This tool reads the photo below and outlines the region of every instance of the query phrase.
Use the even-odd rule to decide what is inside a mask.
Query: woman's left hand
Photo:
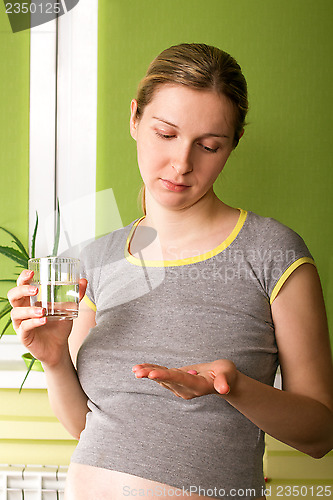
[[[180,368],[169,368],[153,364],[146,363],[135,365],[132,369],[137,378],[147,378],[155,381],[178,396],[186,400],[205,395],[212,394],[227,395],[235,385],[238,373],[236,367],[232,361],[225,359],[221,359],[208,363],[197,364]]]

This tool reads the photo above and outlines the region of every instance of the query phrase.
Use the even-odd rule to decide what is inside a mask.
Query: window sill
[[[0,389],[19,389],[24,379],[27,369],[25,364],[21,356],[27,351],[20,343],[16,335],[4,335],[0,342]],[[46,389],[46,378],[44,373],[31,370],[24,384],[24,389]]]

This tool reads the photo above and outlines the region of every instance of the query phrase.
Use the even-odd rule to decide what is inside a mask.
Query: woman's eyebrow
[[[229,136],[225,134],[207,133],[206,133],[201,136],[202,138],[209,137],[216,137],[225,138],[229,138]],[[153,116],[152,118],[156,120],[160,121],[168,125],[169,125],[178,129],[179,127],[175,124],[166,120],[165,119]]]
[[[173,127],[178,128],[179,128],[178,126],[164,119],[157,117],[153,116],[152,118],[165,123]]]
[[[209,137],[213,137],[226,138],[227,138],[231,137],[225,134],[206,133],[201,136],[202,138]]]

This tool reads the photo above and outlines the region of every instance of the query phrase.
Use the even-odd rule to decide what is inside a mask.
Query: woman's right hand
[[[30,305],[30,297],[36,295],[38,291],[37,287],[29,284],[33,276],[33,271],[24,270],[20,275],[17,281],[17,287],[11,289],[8,293],[8,299],[13,308],[11,312],[11,316],[14,329],[20,338],[21,342],[29,351],[32,355],[46,365],[53,366],[59,363],[63,355],[64,351],[68,351],[68,338],[72,328],[73,320],[53,320],[49,321],[45,314],[45,309],[38,307],[34,307]],[[84,296],[88,280],[80,279],[79,294],[79,301]]]

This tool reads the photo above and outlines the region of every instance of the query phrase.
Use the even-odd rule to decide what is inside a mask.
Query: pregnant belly
[[[65,493],[65,500],[127,500],[125,499],[134,500],[135,496],[142,499],[153,500],[168,498],[190,498],[193,500],[204,500],[210,498],[192,493],[190,496],[178,488],[142,478],[129,474],[75,463],[71,463],[67,475]]]
[[[133,500],[137,497],[149,500],[158,500],[165,498],[189,498],[192,500],[211,500],[212,496],[208,497],[191,492],[184,492],[178,488],[124,473],[75,463],[71,463],[67,475],[64,500],[126,500],[126,498]],[[261,496],[260,500],[264,500],[266,498]]]

